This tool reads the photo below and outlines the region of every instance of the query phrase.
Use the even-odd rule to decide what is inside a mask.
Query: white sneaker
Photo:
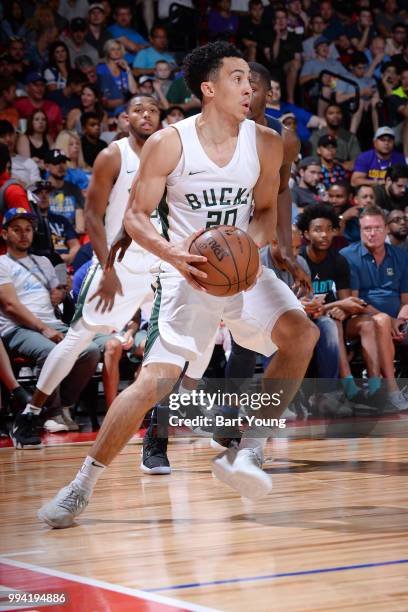
[[[399,390],[397,391],[389,392],[387,396],[389,403],[400,411],[408,410],[408,399],[405,395],[403,391]]]
[[[262,453],[253,448],[238,449],[230,448],[220,454],[212,460],[213,466],[213,474],[221,481],[236,490],[241,496],[253,499],[257,499],[269,494],[272,488],[272,480],[262,469]]]
[[[51,433],[55,433],[64,431],[68,431],[68,427],[63,418],[61,415],[58,415],[54,417],[45,421],[44,425],[44,429],[48,432]]]
[[[53,499],[42,506],[42,508],[38,511],[37,516],[53,528],[64,528],[72,526],[76,517],[86,508],[89,500],[85,496],[83,491],[72,481],[69,485],[61,489]]]
[[[69,407],[62,407],[62,418],[64,422],[67,426],[68,427],[68,431],[79,431],[79,425],[72,419],[70,409]]]

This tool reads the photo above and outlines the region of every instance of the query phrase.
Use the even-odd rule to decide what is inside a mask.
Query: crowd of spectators
[[[73,313],[78,278],[82,278],[93,254],[83,212],[95,157],[112,141],[128,135],[126,101],[135,94],[153,95],[159,102],[163,128],[200,111],[200,102],[189,90],[183,78],[182,61],[190,47],[214,40],[228,40],[241,49],[246,60],[259,62],[271,73],[266,112],[298,135],[301,147],[291,178],[293,233],[299,259],[311,275],[314,294],[303,299],[307,314],[314,319],[321,332],[313,373],[317,377],[341,380],[347,402],[338,415],[356,413],[356,406],[378,406],[374,399],[385,390],[387,410],[408,410],[408,396],[395,380],[395,352],[402,353],[408,337],[408,0],[359,0],[355,2],[327,0],[178,0],[177,7],[178,30],[170,0],[129,3],[112,0],[52,0],[46,1],[14,0],[0,3],[0,221],[3,227],[0,244],[0,337],[0,378],[18,407],[25,405],[26,393],[18,383],[16,358],[37,373],[54,342],[65,332]],[[78,428],[70,414],[83,385],[92,376],[98,361],[105,362],[103,381],[108,406],[117,392],[120,360],[126,353],[136,369],[143,351],[147,323],[139,311],[120,336],[101,337],[74,369],[51,401],[45,428],[53,432]],[[350,368],[350,348],[361,346],[367,390],[357,386]],[[273,247],[262,254],[264,264],[274,267]],[[4,346],[15,369],[13,374]],[[13,254],[25,252],[17,261]]]

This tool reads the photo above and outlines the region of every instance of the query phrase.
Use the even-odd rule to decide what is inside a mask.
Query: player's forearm
[[[278,212],[277,217],[277,235],[278,241],[282,255],[292,258],[293,256],[292,241],[292,201],[289,188],[286,188],[282,193],[278,194],[277,203],[277,208]]]
[[[87,230],[95,253],[102,267],[105,266],[109,251],[106,236],[104,224],[102,218],[91,210],[86,210],[86,220]]]
[[[277,239],[277,231],[276,206],[272,206],[258,211],[255,207],[254,215],[249,226],[248,232],[259,248],[275,243]]]
[[[126,231],[131,238],[143,248],[155,255],[160,259],[171,263],[171,246],[168,241],[161,236],[152,223],[148,214],[144,212],[135,212],[129,207],[125,214],[124,221],[124,226]]]

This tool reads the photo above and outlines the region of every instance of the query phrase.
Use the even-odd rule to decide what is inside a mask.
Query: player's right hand
[[[168,257],[166,257],[167,262],[174,266],[187,281],[191,286],[200,291],[206,292],[206,289],[195,280],[197,278],[207,279],[207,274],[197,268],[194,264],[197,263],[205,263],[208,259],[203,256],[193,254],[189,252],[190,247],[193,241],[205,231],[205,228],[196,232],[183,242],[177,243],[169,247]]]
[[[117,253],[119,252],[118,261],[121,262],[132,241],[131,237],[127,233],[123,225],[122,225],[121,229],[117,235],[112,243],[107,259],[105,266],[105,270],[108,271],[113,269]]]
[[[111,311],[114,305],[116,294],[123,295],[122,285],[114,269],[105,270],[100,281],[96,292],[89,298],[89,303],[97,297],[99,298],[96,307],[97,312],[100,308],[102,313],[109,312]]]

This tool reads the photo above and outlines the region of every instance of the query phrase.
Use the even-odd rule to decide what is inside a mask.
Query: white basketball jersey
[[[225,167],[219,167],[206,154],[199,140],[196,129],[196,115],[170,126],[178,131],[182,145],[182,154],[176,169],[167,177],[167,199],[159,204],[159,213],[162,224],[163,235],[171,241],[183,240],[199,229],[220,225],[233,225],[247,231],[252,207],[253,190],[260,173],[260,166],[256,144],[256,124],[250,120],[244,120],[240,125],[236,148],[233,157]]]
[[[121,157],[121,164],[120,171],[110,195],[104,221],[108,247],[110,247],[113,241],[121,228],[129,197],[130,190],[140,165],[140,161],[138,156],[132,148],[127,137],[125,137],[113,143],[119,148]],[[141,246],[133,241],[129,248],[129,252],[146,252]],[[157,210],[151,217],[157,230],[162,231],[157,216]]]

